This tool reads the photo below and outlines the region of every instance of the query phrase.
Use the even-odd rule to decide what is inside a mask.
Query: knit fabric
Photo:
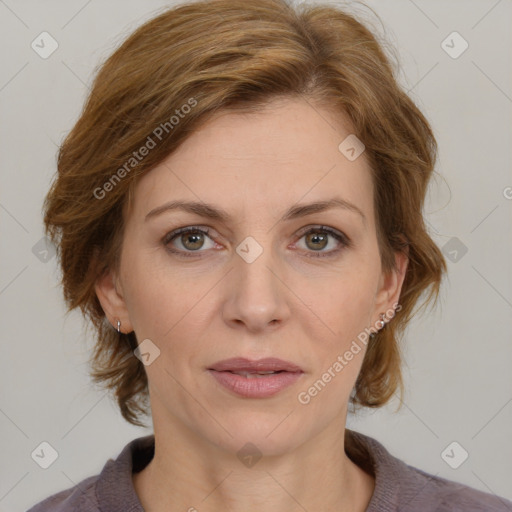
[[[492,494],[480,491],[459,483],[430,474],[409,465],[390,454],[381,443],[366,435],[347,429],[346,434],[350,439],[346,449],[349,457],[357,464],[371,472],[375,478],[375,489],[366,512],[512,512],[512,502]],[[141,471],[151,460],[154,454],[154,435],[136,438],[126,445],[117,458],[108,460],[99,475],[86,478],[76,485],[51,496],[30,508],[27,512],[145,512],[133,487],[132,472]]]

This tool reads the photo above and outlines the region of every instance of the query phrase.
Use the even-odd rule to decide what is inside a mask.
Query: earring
[[[376,323],[377,326],[378,326],[378,330],[381,330],[385,325],[384,317],[385,319],[385,314],[381,313],[380,316],[380,321],[379,319]],[[371,339],[375,338],[376,334],[375,332],[371,332],[370,337]],[[377,324],[381,324],[379,325],[377,325]]]
[[[120,333],[120,329],[121,323],[119,319],[117,322],[117,332]]]

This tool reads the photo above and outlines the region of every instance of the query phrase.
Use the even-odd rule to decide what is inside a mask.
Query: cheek
[[[168,280],[161,265],[155,265],[155,261],[151,259],[150,254],[146,255],[142,252],[138,252],[127,249],[123,253],[122,270],[124,297],[133,328],[139,341],[146,338],[154,340],[158,339],[162,333],[171,328],[174,317],[180,304],[173,293],[169,293],[169,285]]]
[[[174,270],[170,261],[166,260],[166,255],[162,252],[156,257],[154,252],[127,252],[123,257],[123,289],[125,293],[125,299],[133,328],[139,341],[148,337],[158,345],[167,344],[172,341],[173,336],[179,335],[186,324],[190,327],[190,319],[201,310],[201,304],[208,292],[214,286],[215,282],[213,276],[184,274]]]
[[[309,350],[316,355],[313,373],[300,389],[301,394],[297,397],[306,414],[312,417],[335,417],[347,401],[360,370],[366,351],[366,344],[360,334],[367,335],[364,330],[370,325],[374,296],[372,287],[374,278],[369,271],[365,276],[361,275],[348,279],[340,279],[331,283],[329,294],[321,293],[312,299],[314,305],[308,319],[318,327],[312,328],[308,336],[312,343]],[[316,311],[323,322],[318,322],[314,317]]]
[[[329,285],[328,292],[323,291],[323,296],[316,296],[316,304],[312,309],[323,319],[331,334],[334,344],[338,345],[348,342],[356,337],[365,327],[369,327],[375,298],[376,277],[369,267],[365,272],[354,273],[332,281]]]

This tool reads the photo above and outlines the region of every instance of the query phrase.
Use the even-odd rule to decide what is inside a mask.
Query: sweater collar
[[[96,483],[96,491],[98,502],[103,510],[108,510],[112,512],[145,512],[135,491],[131,473],[140,471],[150,462],[154,455],[155,440],[153,434],[132,440],[126,445],[115,460],[109,459],[105,465]],[[345,429],[345,449],[348,457],[356,464],[375,476],[375,488],[366,512],[394,512],[399,501],[400,482],[404,476],[405,463],[394,457],[386,450],[382,444],[370,437],[349,429]]]

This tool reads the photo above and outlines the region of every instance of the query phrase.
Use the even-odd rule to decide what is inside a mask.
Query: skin
[[[155,439],[155,456],[149,465],[132,480],[145,511],[281,510],[365,511],[374,490],[374,478],[350,460],[344,450],[343,439],[349,398],[363,361],[366,345],[306,406],[298,402],[298,394],[312,386],[365,329],[375,325],[381,314],[398,302],[408,258],[396,253],[398,271],[384,272],[381,266],[374,216],[372,179],[364,154],[350,162],[337,147],[351,133],[346,122],[304,100],[288,99],[271,102],[264,111],[252,114],[222,112],[193,133],[173,154],[139,181],[131,210],[125,210],[126,225],[119,275],[112,271],[98,280],[95,290],[109,320],[115,326],[120,319],[123,333],[134,331],[139,342],[148,338],[160,349],[160,355],[147,367]],[[206,369],[215,362],[236,356],[251,358],[276,357],[293,362],[305,371],[298,382],[270,398],[241,398],[222,388]],[[226,223],[183,211],[168,211],[144,221],[148,211],[176,199],[207,202],[228,211],[231,219]],[[366,218],[349,209],[335,208],[291,220],[278,220],[292,206],[330,199],[337,196],[357,206]],[[194,239],[181,234],[166,246],[193,256],[181,257],[168,251],[163,240],[168,233],[185,226],[210,227],[210,234]],[[254,238],[264,251],[250,264],[236,253],[236,248],[248,235]],[[319,241],[303,233],[323,225],[345,234],[353,243],[346,248],[331,235]],[[254,444],[263,456],[253,467],[245,467],[236,454],[248,441]]]

